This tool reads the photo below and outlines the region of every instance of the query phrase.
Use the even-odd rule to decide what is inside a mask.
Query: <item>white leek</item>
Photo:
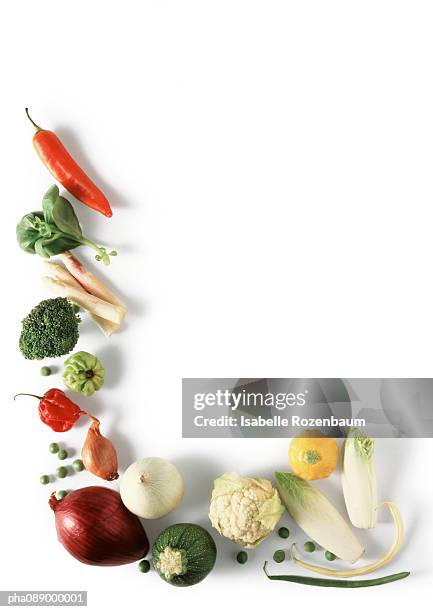
[[[374,461],[374,440],[361,434],[359,430],[352,428],[343,446],[342,467],[342,485],[344,497],[349,517],[354,526],[360,528],[375,528],[377,521],[377,511],[378,503],[377,482]]]
[[[278,492],[290,515],[312,540],[316,541],[319,545],[333,553],[338,557],[352,563],[360,558],[364,550],[348,524],[329,500],[321,492],[306,481],[294,474],[277,472],[275,475]]]
[[[57,296],[67,298],[72,302],[100,317],[116,324],[120,324],[124,316],[124,310],[120,307],[107,302],[98,298],[83,290],[62,281],[54,279],[50,277],[43,277],[44,284],[52,290]]]
[[[44,265],[47,277],[55,281],[59,281],[79,291],[83,298],[86,299],[88,293],[73,275],[64,267],[51,261],[45,261]],[[91,304],[89,304],[87,308],[81,305],[98,326],[104,334],[107,337],[118,330],[121,324],[113,322],[95,314],[90,310]],[[54,282],[45,280],[45,284],[48,284],[52,291],[56,291],[57,287]],[[69,296],[70,300],[75,304],[73,297]],[[99,295],[95,297],[100,297]]]
[[[123,309],[126,314],[126,307],[116,294],[88,269],[71,253],[66,251],[59,256],[69,272],[80,284],[87,292],[102,300],[110,303]]]

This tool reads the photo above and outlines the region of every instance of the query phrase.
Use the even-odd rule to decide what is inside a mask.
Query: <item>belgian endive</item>
[[[326,549],[332,552],[339,558],[353,563],[359,559],[364,552],[363,548],[352,531],[349,525],[325,495],[306,481],[294,474],[277,472],[275,476],[277,489],[283,502],[291,516],[310,538]]]
[[[351,429],[343,447],[342,462],[342,484],[345,502],[351,523],[357,528],[372,528],[376,526],[378,501],[377,484],[374,460],[374,440],[361,434],[357,428]]]

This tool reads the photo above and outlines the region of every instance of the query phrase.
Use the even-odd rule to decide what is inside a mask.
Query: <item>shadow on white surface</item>
[[[102,429],[101,426],[101,431],[112,443],[116,449],[118,461],[118,469],[120,477],[130,464],[134,462],[137,458],[134,453],[128,437],[123,432],[117,425],[117,424],[120,419],[117,413],[115,418],[112,422],[110,427]]]
[[[105,370],[104,390],[109,390],[115,388],[121,384],[124,371],[124,356],[118,346],[114,344],[107,345],[98,351],[98,357],[102,364]]]

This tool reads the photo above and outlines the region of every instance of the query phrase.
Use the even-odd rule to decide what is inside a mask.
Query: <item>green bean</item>
[[[305,542],[303,547],[305,551],[310,553],[315,551],[316,549],[314,542],[310,541],[306,541],[308,542]]]
[[[329,561],[334,561],[336,559],[336,555],[330,551],[326,550],[325,553],[325,558]]]
[[[267,562],[265,562],[263,569],[267,577],[271,580],[284,581],[315,586],[345,588],[357,588],[381,585],[403,579],[409,576],[411,572],[402,572],[374,579],[360,580],[346,580],[319,578],[296,575],[269,575],[267,572]]]
[[[236,559],[239,564],[243,564],[247,563],[248,559],[248,555],[245,551],[241,551],[237,553]]]
[[[62,466],[61,466],[56,469],[56,474],[57,478],[64,478],[68,475],[68,471],[66,467]]]
[[[72,464],[73,470],[76,472],[80,472],[84,470],[85,469],[82,460],[78,459],[76,460],[74,460]]]
[[[150,571],[151,567],[150,562],[147,560],[141,560],[138,565],[139,571],[143,573],[147,573]]]
[[[284,550],[276,550],[273,555],[273,560],[278,563],[280,563],[284,561],[285,559],[285,554]]]

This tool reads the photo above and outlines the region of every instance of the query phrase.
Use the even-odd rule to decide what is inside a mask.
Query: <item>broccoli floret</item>
[[[81,319],[75,312],[73,306],[66,298],[57,298],[45,300],[36,305],[22,322],[22,330],[19,341],[19,348],[26,359],[42,359],[48,357],[58,357],[66,354],[73,350],[79,338],[78,325]]]

